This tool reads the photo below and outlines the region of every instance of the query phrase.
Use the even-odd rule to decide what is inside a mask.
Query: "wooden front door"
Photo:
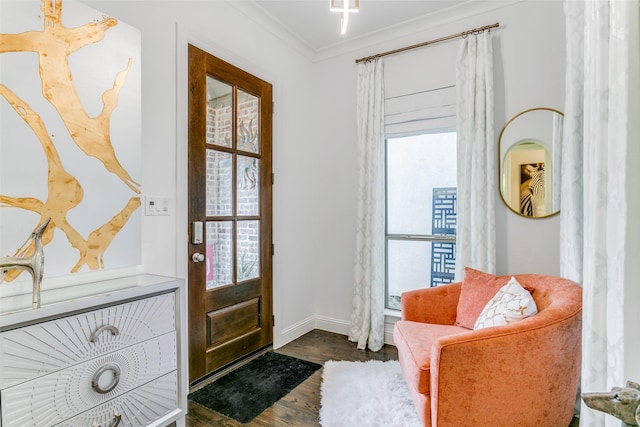
[[[272,299],[272,172],[271,151],[272,129],[272,86],[258,78],[195,47],[189,45],[189,133],[188,139],[189,191],[189,334],[189,377],[191,383],[273,343]]]

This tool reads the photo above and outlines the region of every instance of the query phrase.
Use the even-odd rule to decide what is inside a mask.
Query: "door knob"
[[[192,258],[193,262],[196,263],[201,262],[205,260],[205,256],[202,254],[197,252],[193,254],[191,258]]]

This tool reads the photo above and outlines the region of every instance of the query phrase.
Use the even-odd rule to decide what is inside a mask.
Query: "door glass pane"
[[[206,136],[206,143],[227,147],[232,147],[232,123],[233,105],[232,86],[215,79],[211,77],[207,76],[206,82],[207,88],[207,108],[206,123],[207,127]]]
[[[439,197],[438,191],[443,188],[452,188],[454,196],[457,181],[456,146],[456,132],[417,135],[409,137],[387,139],[387,226],[388,234],[400,234],[419,235],[442,234],[431,229],[434,222],[434,200]]]
[[[215,150],[207,149],[206,168],[206,216],[228,216],[232,215],[233,198],[233,155],[228,153]]]
[[[400,296],[403,292],[415,289],[431,287],[431,258],[432,242],[423,241],[388,240],[388,262],[387,267],[388,273],[388,304],[389,308],[400,309]]]
[[[259,205],[259,191],[260,161],[255,158],[239,155],[237,158],[237,216],[257,216],[260,214]]]
[[[260,122],[259,105],[259,98],[238,89],[238,96],[237,139],[238,149],[254,153],[259,153],[260,140],[259,133]]]
[[[233,270],[234,266],[233,251],[233,221],[208,221],[206,224],[206,290],[233,283]]]
[[[260,267],[260,222],[257,220],[249,220],[245,221],[238,221],[237,226],[237,279],[239,281],[247,280],[259,277]]]

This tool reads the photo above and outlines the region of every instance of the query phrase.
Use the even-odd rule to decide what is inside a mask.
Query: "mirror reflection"
[[[563,113],[549,108],[535,108],[521,112],[510,120],[501,131],[499,139],[499,181],[501,197],[510,210],[524,217],[539,218],[547,217],[558,213],[560,200],[559,187],[559,166],[562,132]]]

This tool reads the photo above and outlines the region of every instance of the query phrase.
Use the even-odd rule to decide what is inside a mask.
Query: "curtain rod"
[[[421,47],[456,38],[461,37],[465,37],[472,34],[479,34],[485,31],[490,29],[499,27],[499,22],[494,24],[484,26],[470,30],[447,36],[432,40],[409,46],[385,52],[358,59],[354,62],[358,63],[367,61],[372,60],[376,58],[385,56]]]

